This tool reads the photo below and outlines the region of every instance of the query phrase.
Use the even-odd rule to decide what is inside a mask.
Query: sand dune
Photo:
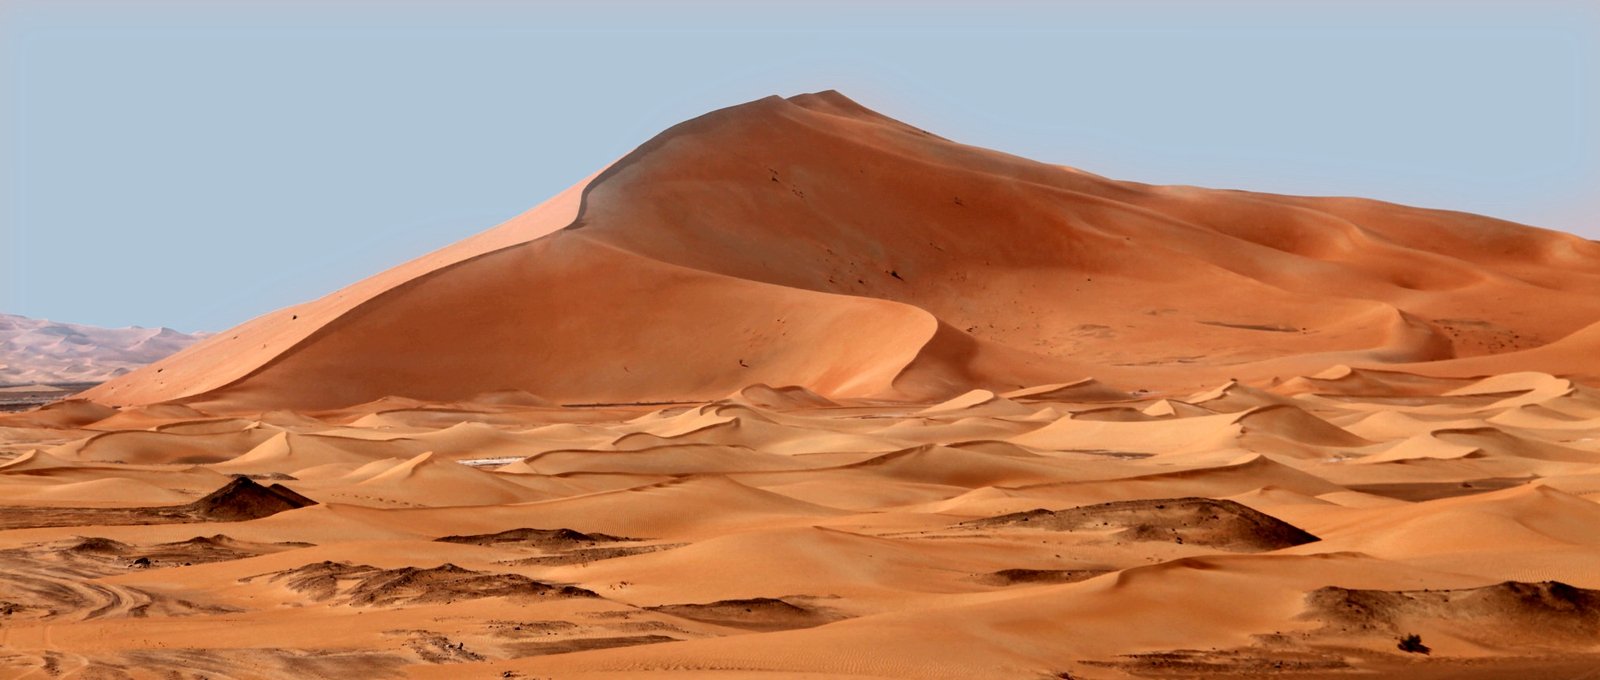
[[[47,435],[65,442],[21,451],[0,468],[0,487],[14,505],[1,511],[0,558],[13,568],[0,582],[9,666],[41,669],[53,659],[88,672],[136,663],[155,668],[248,666],[265,677],[342,672],[418,677],[792,674],[797,677],[1140,677],[1179,670],[1205,677],[1250,677],[1286,667],[1313,678],[1356,673],[1408,678],[1418,671],[1550,678],[1600,660],[1591,642],[1600,503],[1600,445],[1593,441],[1593,398],[1581,384],[1543,374],[1445,380],[1335,367],[1316,376],[1143,396],[1052,385],[1004,394],[973,390],[942,402],[890,403],[755,386],[702,404],[563,407],[524,397],[437,406],[394,398],[305,417],[222,418],[191,408],[130,410],[127,430],[83,430],[79,419],[6,430],[19,441]],[[48,556],[77,535],[112,542],[68,563]],[[226,619],[229,631],[194,649],[193,631]],[[235,543],[184,543],[217,532]],[[336,636],[307,633],[312,624],[339,628]],[[1400,649],[1409,634],[1430,653]],[[247,486],[224,472],[262,477]]]
[[[318,466],[341,464],[365,465],[376,459],[403,452],[410,448],[424,446],[411,440],[397,442],[374,442],[357,439],[282,431],[252,448],[225,461],[210,465],[210,469],[231,473],[264,473],[277,472],[290,473]]]
[[[1121,182],[946,141],[863,108],[834,92],[782,99],[773,97],[713,112],[670,129],[583,183],[506,224],[307,304],[262,317],[87,394],[98,402],[121,405],[185,399],[217,408],[340,407],[393,395],[459,403],[487,393],[524,393],[557,403],[711,400],[755,384],[798,386],[823,397],[947,399],[975,386],[999,393],[1048,382],[1106,399],[1124,390],[1316,374],[1335,364],[1460,376],[1533,369],[1586,376],[1592,369],[1585,348],[1600,319],[1600,246],[1576,237],[1468,215],[1341,198],[1314,199]],[[1507,301],[1538,295],[1543,313],[1527,316]],[[1070,385],[1090,374],[1110,385]],[[726,149],[760,149],[762,160]]]
[[[423,453],[369,476],[357,475],[358,482],[348,477],[322,485],[308,485],[304,487],[333,501],[363,504],[374,503],[388,505],[490,505],[538,500],[542,495],[535,490],[516,483],[511,476],[482,471],[463,465],[441,460],[432,453]],[[338,482],[354,482],[347,485]]]
[[[560,195],[503,225],[305,304],[268,314],[70,400],[0,417],[0,677],[828,678],[1572,678],[1600,668],[1600,402],[1594,346],[1600,330],[1600,244],[1487,218],[1348,198],[1307,198],[1122,182],[955,143],[874,113],[833,92],[738,105],[678,125]]]

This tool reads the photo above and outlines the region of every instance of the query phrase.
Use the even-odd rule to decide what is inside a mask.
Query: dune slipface
[[[1469,215],[1340,198],[1301,198],[1119,182],[950,142],[824,93],[748,103],[680,124],[563,194],[508,223],[309,303],[264,316],[74,399],[0,417],[0,677],[165,678],[1044,678],[1578,678],[1600,666],[1600,393],[1593,385],[1600,313],[1600,246],[1574,237]]]
[[[1486,354],[1524,353],[1536,369],[1589,373],[1593,363],[1557,359],[1588,356],[1588,326],[1600,320],[1600,245],[1576,237],[1475,216],[1344,198],[1305,198],[1122,182],[955,143],[865,109],[836,92],[770,98],[714,112],[671,128],[576,187],[504,225],[311,302],[262,317],[84,395],[97,402],[123,406],[181,399],[214,406],[328,408],[395,396],[454,401],[490,391],[519,390],[562,403],[710,400],[756,383],[801,386],[823,397],[946,398],[975,387],[1000,391],[1094,376],[1128,389],[1311,373],[1333,364],[1408,364],[1455,359],[1440,371],[1484,372]],[[1524,314],[1517,300],[1539,299],[1541,314]]]

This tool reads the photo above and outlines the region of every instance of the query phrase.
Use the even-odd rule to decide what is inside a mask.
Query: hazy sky
[[[312,298],[493,225],[549,197],[679,120],[762,96],[835,88],[874,109],[950,138],[1119,178],[1292,193],[1354,195],[1469,211],[1600,237],[1600,2],[1473,2],[747,3],[311,2],[0,1],[0,311],[99,325],[166,325],[185,330],[219,330],[266,311]]]

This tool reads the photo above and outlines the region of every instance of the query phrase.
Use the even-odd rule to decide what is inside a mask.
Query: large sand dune
[[[51,678],[1172,678],[1579,678],[1600,666],[1600,368],[1600,244],[1471,215],[1340,198],[1303,198],[1126,183],[952,143],[824,93],[734,106],[677,126],[557,198],[499,227],[304,305],[269,314],[74,399],[0,417],[0,677]]]
[[[1122,182],[951,142],[862,108],[840,94],[827,92],[784,99],[772,97],[714,112],[673,127],[589,179],[504,225],[306,304],[266,315],[85,395],[115,406],[181,400],[217,408],[340,407],[393,395],[445,402],[496,390],[520,390],[561,404],[706,400],[758,383],[802,386],[825,397],[942,400],[976,386],[999,391],[1093,376],[1127,390],[1311,374],[1330,365],[1427,364],[1434,375],[1500,372],[1510,365],[1589,376],[1600,305],[1600,245],[1573,236],[1470,215],[1343,198],[1305,198]]]

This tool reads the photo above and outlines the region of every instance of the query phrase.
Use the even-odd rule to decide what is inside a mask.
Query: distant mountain
[[[166,357],[198,341],[205,334],[186,334],[167,328],[103,328],[44,320],[0,313],[0,385],[101,382]]]

